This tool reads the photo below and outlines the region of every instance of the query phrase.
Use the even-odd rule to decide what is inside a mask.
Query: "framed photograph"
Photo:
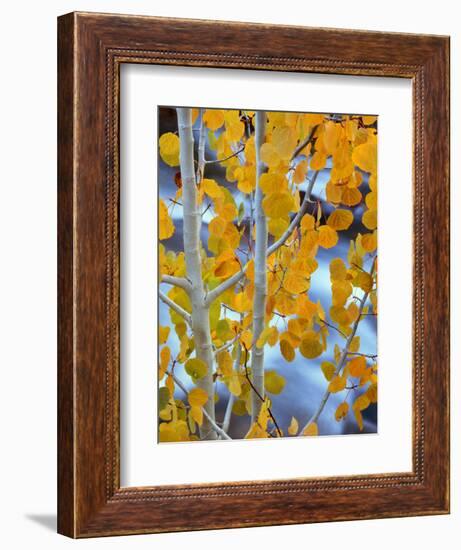
[[[449,41],[448,37],[73,12],[58,19],[58,231],[59,235],[58,434],[58,531],[70,538],[449,513]]]

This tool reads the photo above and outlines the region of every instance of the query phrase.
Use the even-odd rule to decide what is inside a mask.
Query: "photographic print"
[[[276,112],[235,108],[219,109],[167,106],[158,108],[158,388],[158,416],[156,423],[159,443],[377,433],[378,392],[377,305],[378,246],[377,231],[377,161],[378,117],[371,114]]]

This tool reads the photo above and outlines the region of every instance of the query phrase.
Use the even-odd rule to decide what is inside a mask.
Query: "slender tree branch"
[[[338,376],[341,372],[345,364],[349,351],[348,351],[352,341],[355,336],[361,317],[361,313],[369,296],[369,292],[365,292],[360,302],[359,309],[359,315],[354,323],[350,334],[340,357],[334,376]],[[331,394],[327,388],[316,411],[307,422],[301,432],[303,433],[311,423],[316,423],[326,404]],[[375,267],[376,257],[374,258],[370,274],[373,275]]]
[[[278,250],[288,239],[292,234],[295,229],[300,223],[302,218],[306,212],[310,201],[313,188],[319,173],[319,171],[315,171],[309,183],[304,197],[303,202],[298,212],[291,222],[289,226],[279,239],[270,246],[267,251],[267,256],[269,256]]]
[[[196,180],[198,184],[203,179],[204,173],[204,169],[206,161],[205,159],[206,137],[206,127],[203,121],[204,110],[202,107],[199,111],[200,117],[200,128],[198,148],[198,163],[196,175]]]
[[[204,162],[207,164],[219,163],[224,162],[236,156],[237,156],[245,150],[245,145],[243,145],[239,150],[233,153],[226,157],[221,159],[207,160]]]
[[[187,292],[189,292],[191,288],[191,284],[190,283],[186,278],[182,277],[176,277],[167,275],[163,275],[160,282],[163,283],[179,287],[183,289]]]
[[[368,354],[357,352],[352,352],[348,351],[348,355],[359,356],[361,356],[369,358],[373,360],[374,360],[379,356],[376,354]]]
[[[220,353],[226,350],[232,346],[240,337],[240,333],[239,332],[236,336],[229,341],[227,342],[219,348],[216,349],[214,353],[215,353],[215,357]]]
[[[300,143],[295,150],[291,158],[292,162],[299,154],[313,139],[316,129],[317,131],[318,125],[317,125],[312,128],[312,129],[310,133],[303,142]]]
[[[219,285],[212,290],[208,292],[205,298],[205,304],[209,306],[209,305],[223,293],[241,280],[243,277],[247,268],[246,264],[241,270],[237,272],[228,279],[224,281]]]
[[[232,410],[235,400],[235,395],[230,392],[229,395],[229,399],[226,408],[222,428],[226,432],[228,432],[232,414]],[[241,355],[241,351],[242,345],[238,344],[235,360],[233,366],[233,371],[238,373],[240,366]]]
[[[159,289],[159,297],[163,302],[177,313],[182,317],[183,317],[186,322],[189,326],[192,326],[192,320],[191,315],[187,312],[180,306],[172,300],[166,295],[161,291]]]
[[[208,413],[205,407],[202,407],[203,414],[206,417],[212,428],[216,433],[218,435],[223,439],[230,440],[232,439],[223,429],[218,426],[214,420]],[[179,379],[173,372],[168,373],[171,375],[175,383],[187,396],[188,392],[186,388]]]
[[[320,319],[320,322],[332,329],[338,332],[343,338],[347,339],[347,335],[339,329],[333,325],[329,323],[324,320]]]
[[[248,350],[245,346],[245,362],[244,360],[245,377],[254,393],[263,404],[264,402],[264,398],[255,387],[251,379],[249,374],[247,365],[248,357]],[[283,435],[273,414],[270,407],[268,407],[267,410],[278,433],[279,437],[282,437]]]
[[[209,309],[205,303],[205,290],[203,280],[200,235],[202,219],[197,197],[196,173],[194,167],[194,140],[192,130],[192,116],[190,108],[177,108],[178,125],[180,141],[180,165],[182,185],[183,219],[183,243],[187,276],[190,281],[190,289],[189,294],[192,306],[191,316],[196,355],[200,359],[207,365],[207,371],[204,377],[197,381],[197,385],[206,392],[209,398],[205,406],[207,415],[200,427],[200,439],[216,439],[216,434],[211,428],[208,418],[209,416],[214,422],[215,412],[213,374],[214,360],[211,335]]]
[[[252,383],[255,388],[256,392],[252,394],[251,418],[252,424],[257,420],[261,409],[260,396],[264,402],[264,346],[258,346],[257,342],[264,328],[267,292],[267,268],[266,264],[268,235],[268,222],[263,207],[264,194],[260,184],[261,176],[266,170],[260,151],[265,139],[265,131],[267,116],[265,111],[256,111],[255,116],[255,141],[256,163],[255,210],[255,241],[254,274],[253,317],[252,323],[253,339],[253,349],[251,357],[251,373]]]

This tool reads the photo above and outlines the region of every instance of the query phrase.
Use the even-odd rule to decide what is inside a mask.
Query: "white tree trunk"
[[[204,378],[199,380],[197,385],[206,391],[208,395],[208,401],[203,408],[207,413],[200,428],[200,435],[202,439],[216,439],[217,435],[207,416],[214,422],[215,418],[213,372],[213,355],[209,317],[209,307],[205,303],[205,293],[202,275],[200,249],[200,232],[202,221],[201,215],[197,201],[197,192],[194,165],[194,141],[192,129],[192,114],[190,108],[178,108],[177,112],[180,143],[180,166],[182,183],[183,227],[184,248],[187,276],[191,284],[189,294],[192,305],[192,328],[194,339],[196,356],[201,359],[207,364],[208,371]]]
[[[263,197],[263,192],[260,186],[260,178],[265,168],[260,156],[260,149],[264,141],[266,121],[266,111],[257,111],[255,117],[255,139],[256,161],[257,166],[256,173],[255,212],[255,226],[256,230],[254,268],[254,281],[255,285],[253,307],[253,342],[251,362],[252,381],[256,391],[252,391],[252,414],[251,419],[252,423],[257,420],[262,403],[261,398],[264,398],[264,347],[259,348],[256,344],[264,328],[267,288],[267,276],[266,261],[268,236],[267,221],[262,205]]]

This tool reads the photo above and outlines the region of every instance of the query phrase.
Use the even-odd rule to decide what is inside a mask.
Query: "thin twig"
[[[342,336],[346,339],[348,338],[346,334],[339,329],[333,325],[322,319],[319,319],[323,324],[336,331]]]
[[[236,156],[237,156],[245,150],[245,145],[243,145],[240,150],[237,151],[226,157],[221,159],[207,160],[206,159],[205,164],[209,164],[218,163],[224,162]]]
[[[264,403],[264,399],[255,387],[252,382],[250,378],[247,365],[248,357],[248,350],[244,345],[245,355],[244,367],[245,371],[245,376],[251,388],[255,393],[262,403]],[[273,423],[277,430],[279,437],[282,437],[283,435],[273,414],[270,407],[267,407],[267,410],[271,418]]]
[[[186,322],[189,326],[192,326],[192,319],[191,315],[187,312],[180,306],[172,300],[166,295],[161,291],[159,289],[159,298],[167,305],[182,317],[183,317]]]

